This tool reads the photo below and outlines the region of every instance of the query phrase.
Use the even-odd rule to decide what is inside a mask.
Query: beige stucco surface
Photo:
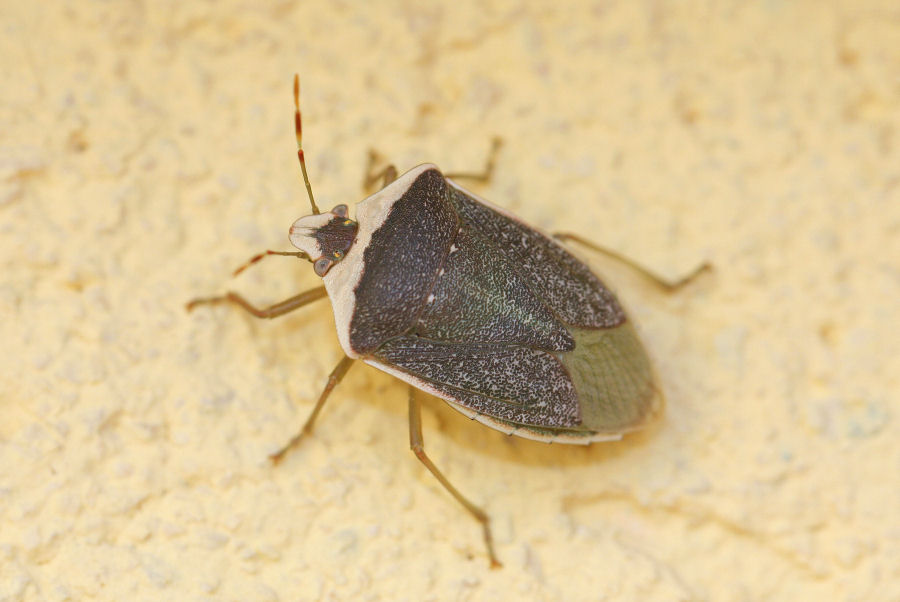
[[[4,2],[0,10],[0,600],[900,600],[900,301],[900,10],[895,2],[382,2],[147,2]],[[674,279],[706,260],[716,269],[673,297],[587,253],[637,321],[668,398],[666,416],[656,427],[620,442],[578,448],[513,439],[471,422],[432,398],[423,410],[426,447],[451,480],[491,514],[503,570],[489,571],[478,528],[408,452],[405,386],[365,365],[354,366],[323,412],[314,436],[276,468],[266,458],[298,429],[340,354],[327,301],[267,323],[225,307],[184,312],[188,298],[234,289],[265,305],[317,284],[307,263],[276,257],[232,280],[230,270],[263,248],[288,249],[286,229],[307,207],[294,154],[289,80],[301,73],[310,174],[321,205],[358,201],[369,147],[407,168],[427,160],[454,171],[479,166],[494,134],[505,140],[494,180],[477,191],[547,230],[571,230],[595,239]]]

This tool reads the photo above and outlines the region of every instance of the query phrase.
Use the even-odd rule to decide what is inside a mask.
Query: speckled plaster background
[[[895,2],[388,2],[7,2],[0,3],[0,342],[0,600],[900,600],[900,341],[900,9]],[[583,449],[508,438],[471,422],[433,399],[424,412],[426,448],[452,480],[492,515],[503,570],[489,571],[478,528],[408,452],[405,386],[367,366],[354,366],[321,415],[315,435],[276,469],[266,459],[298,429],[340,354],[327,301],[267,323],[222,306],[185,314],[185,300],[232,288],[265,305],[317,284],[306,263],[277,257],[233,280],[229,272],[257,250],[289,248],[285,231],[307,207],[294,155],[289,81],[301,72],[311,178],[322,206],[359,200],[367,150],[373,146],[404,170],[427,159],[453,171],[480,166],[493,134],[506,140],[493,182],[476,190],[541,227],[589,235],[674,279],[707,259],[716,269],[676,296],[663,296],[639,278],[589,255],[635,316],[669,399],[666,416],[658,426],[622,441]]]

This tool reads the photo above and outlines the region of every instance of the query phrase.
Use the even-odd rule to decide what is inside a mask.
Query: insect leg
[[[484,538],[490,560],[491,568],[500,568],[502,565],[496,557],[493,546],[493,541],[489,523],[489,518],[485,512],[462,495],[446,478],[432,462],[425,453],[421,422],[420,404],[415,395],[415,388],[410,386],[409,393],[409,414],[410,446],[415,455],[438,480],[447,491],[473,515],[476,520],[482,525]]]
[[[311,432],[316,418],[320,412],[326,400],[331,392],[342,379],[349,369],[355,360],[345,355],[329,376],[325,387],[316,403],[313,410],[307,419],[302,428],[289,442],[278,451],[270,456],[271,461],[276,464],[280,462],[286,454],[300,442],[304,436]]]
[[[712,270],[712,265],[706,261],[688,274],[674,281],[662,277],[631,259],[617,252],[599,245],[576,234],[568,233],[554,233],[553,237],[558,240],[564,242],[572,241],[611,258],[627,266],[642,275],[662,289],[667,292],[672,292],[688,284],[701,274]]]
[[[482,172],[472,172],[450,173],[444,174],[446,178],[453,179],[468,179],[486,183],[490,181],[495,167],[496,160],[499,150],[502,145],[502,141],[498,136],[492,139],[490,150],[484,166]]]
[[[237,276],[250,267],[258,263],[268,256],[291,256],[312,261],[304,251],[293,251],[285,252],[279,251],[267,250],[255,255],[248,260],[243,264],[233,271],[233,276]]]
[[[230,303],[237,305],[258,318],[271,319],[285,314],[311,302],[327,296],[326,288],[322,286],[307,291],[264,309],[257,308],[235,292],[229,292],[221,296],[193,299],[186,304],[187,312],[199,305]]]
[[[368,164],[364,181],[364,189],[369,190],[380,178],[382,181],[381,188],[385,187],[392,182],[397,179],[398,173],[396,167],[390,164],[380,170],[375,171],[374,167],[378,160],[378,155],[375,151],[370,149],[369,153]]]

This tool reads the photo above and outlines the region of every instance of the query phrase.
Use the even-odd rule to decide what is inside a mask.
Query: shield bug
[[[237,273],[268,255],[288,255],[310,261],[324,285],[260,310],[236,293],[192,300],[187,307],[222,302],[235,304],[259,318],[275,318],[326,296],[330,298],[344,358],[336,365],[301,432],[272,457],[276,462],[310,430],[328,395],[357,359],[409,383],[410,447],[431,473],[481,523],[491,565],[498,566],[487,514],[461,494],[425,454],[416,388],[439,397],[465,415],[501,432],[540,441],[584,444],[617,438],[642,426],[661,411],[663,401],[647,355],[617,298],[584,263],[567,251],[559,241],[574,241],[622,260],[669,288],[674,288],[620,256],[569,233],[550,237],[460,186],[454,179],[490,177],[497,142],[483,174],[442,174],[436,166],[424,163],[399,176],[392,165],[367,178],[369,183],[382,179],[382,189],[357,204],[353,217],[345,204],[323,213],[316,207],[307,173],[303,149],[298,77],[294,79],[295,127],[299,159],[313,214],[295,220],[288,235],[297,252],[267,251],[250,259]]]

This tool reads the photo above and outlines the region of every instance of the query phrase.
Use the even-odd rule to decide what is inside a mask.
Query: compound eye
[[[319,277],[324,277],[334,263],[331,258],[322,257],[314,262],[314,271]]]
[[[338,205],[332,209],[331,213],[337,216],[346,218],[348,215],[348,206],[344,204],[340,204],[342,205]]]

